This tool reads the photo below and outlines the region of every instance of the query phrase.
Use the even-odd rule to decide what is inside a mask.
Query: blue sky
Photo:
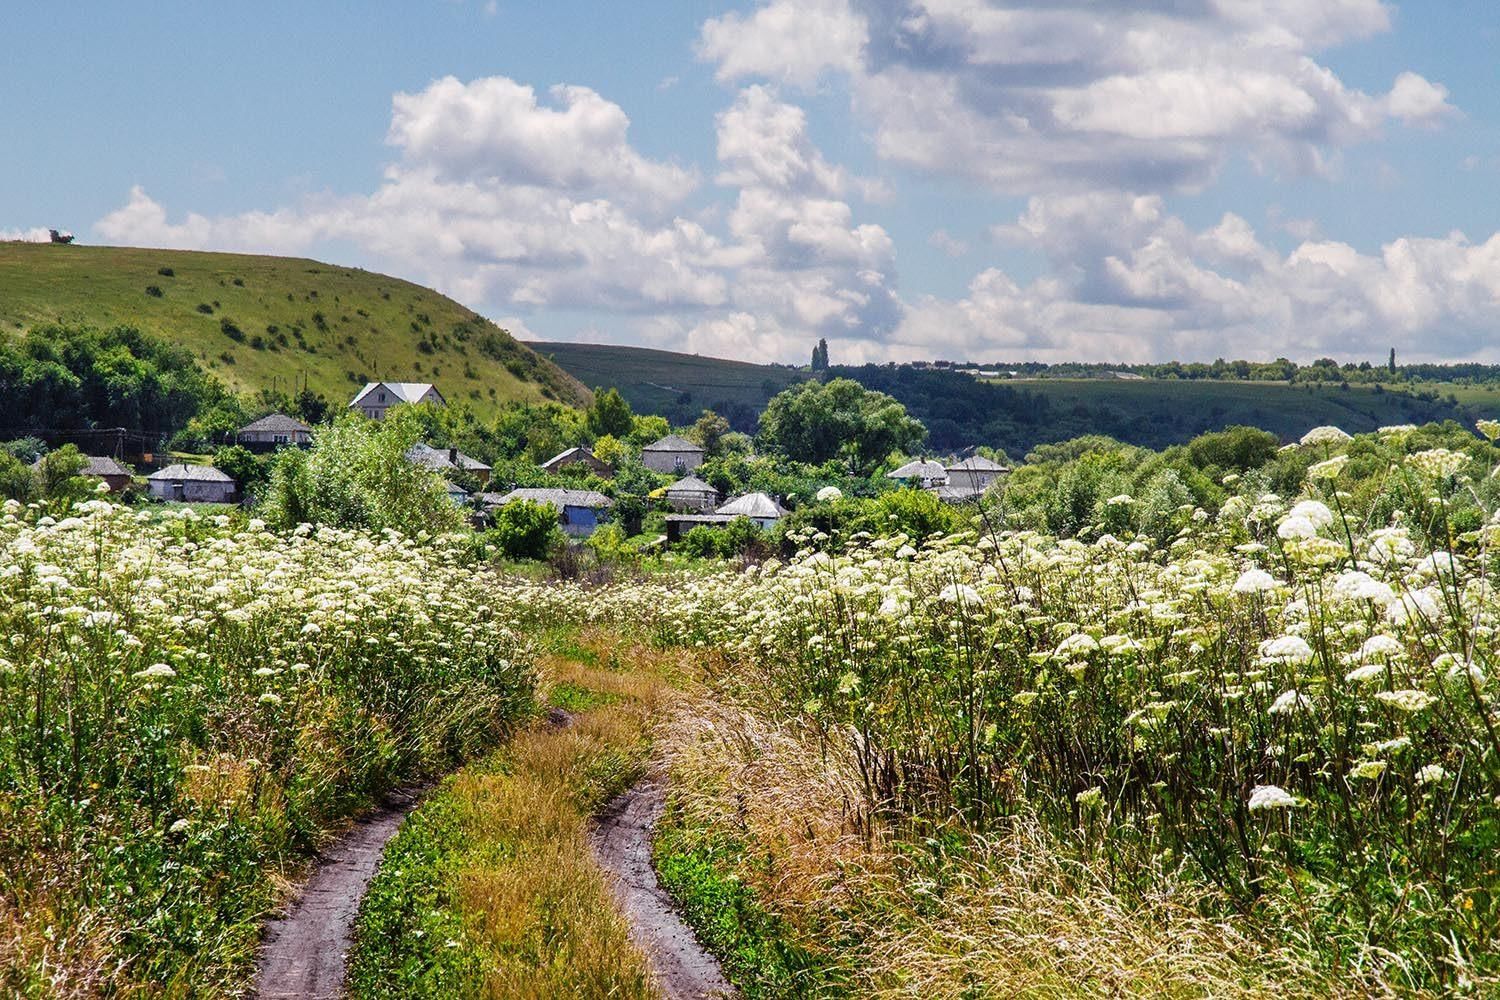
[[[760,360],[802,360],[820,335],[838,360],[1291,357],[1381,360],[1391,345],[1408,359],[1499,358],[1493,335],[1500,312],[1500,60],[1500,10],[1477,0],[1392,4],[1369,0],[1191,0],[1155,5],[1109,0],[1044,5],[923,0],[768,0],[740,3],[392,3],[151,4],[147,13],[114,4],[29,5],[6,13],[7,56],[0,78],[0,236],[31,239],[51,225],[74,230],[82,241],[299,254],[383,270],[436,286],[525,335],[651,345]]]

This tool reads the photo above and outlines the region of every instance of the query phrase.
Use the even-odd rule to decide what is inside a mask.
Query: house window
[[[290,439],[288,435],[274,435],[274,443],[289,443]]]
[[[386,402],[386,393],[382,392],[378,394],[379,398],[379,402]]]

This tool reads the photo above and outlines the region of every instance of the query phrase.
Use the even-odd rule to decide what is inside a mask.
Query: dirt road
[[[397,796],[384,808],[362,819],[325,851],[299,898],[285,916],[270,923],[258,963],[256,994],[262,1000],[332,1000],[342,994],[346,958],[359,905],[379,863],[384,847],[419,799],[415,792]]]
[[[613,799],[599,815],[592,835],[594,854],[602,868],[613,875],[617,900],[630,924],[632,941],[648,956],[657,985],[668,1000],[695,1000],[738,995],[723,976],[717,960],[700,945],[689,927],[678,917],[666,892],[660,887],[651,863],[650,835],[664,808],[662,786],[648,779]]]

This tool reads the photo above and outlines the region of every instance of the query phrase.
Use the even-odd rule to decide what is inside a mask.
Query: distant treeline
[[[1218,359],[1212,362],[1172,362],[1137,364],[1097,362],[1069,362],[1059,363],[990,361],[986,362],[939,360],[931,364],[938,369],[973,369],[996,372],[1002,376],[1071,378],[1107,376],[1122,373],[1160,379],[1353,383],[1357,384],[1429,382],[1447,382],[1459,384],[1481,384],[1500,382],[1500,364],[1468,363],[1438,364],[1379,364],[1346,362],[1342,364],[1331,358],[1322,358],[1304,365],[1282,357],[1268,362]]]
[[[1341,390],[1335,385],[1264,386],[1253,391],[1214,384],[1187,385],[1180,382],[1101,382],[1085,393],[1076,384],[1049,385],[1044,382],[1008,384],[980,380],[952,369],[884,365],[836,366],[827,373],[832,377],[846,377],[897,399],[928,428],[927,448],[937,454],[983,444],[1019,457],[1039,445],[1099,433],[1137,446],[1158,449],[1185,442],[1197,435],[1236,424],[1261,427],[1289,441],[1319,423],[1337,423],[1352,430],[1367,431],[1384,424],[1417,423],[1464,418],[1463,408],[1433,392]]]

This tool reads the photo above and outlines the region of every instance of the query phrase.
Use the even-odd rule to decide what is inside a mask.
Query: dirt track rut
[[[284,916],[269,923],[258,963],[256,994],[262,1000],[333,1000],[342,994],[348,952],[359,905],[378,866],[384,847],[419,800],[415,792],[397,796],[384,808],[361,819],[324,852],[302,892]]]
[[[660,886],[651,863],[651,834],[663,810],[664,796],[662,786],[648,778],[613,799],[598,816],[592,835],[594,854],[602,868],[613,876],[616,897],[630,924],[632,941],[647,955],[656,983],[668,1000],[694,1000],[738,996],[724,977],[717,960],[700,945],[690,928],[678,916],[667,893]]]

